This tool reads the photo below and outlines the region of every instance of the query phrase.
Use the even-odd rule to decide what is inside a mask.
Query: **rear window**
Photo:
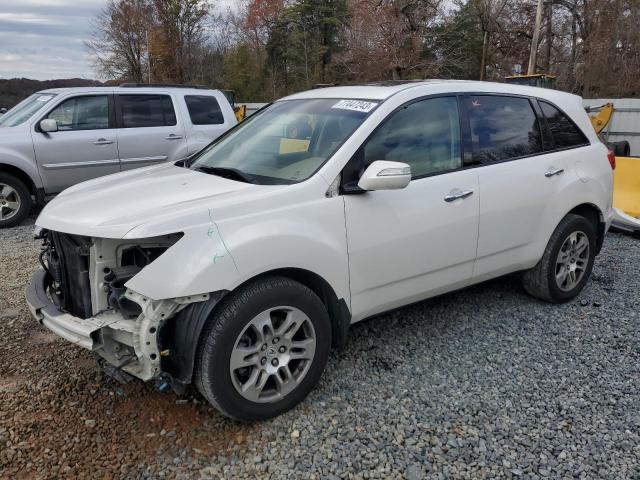
[[[217,100],[214,96],[194,95],[186,95],[185,100],[192,124],[197,125],[201,125],[224,124],[224,118]]]
[[[176,116],[170,96],[166,95],[142,94],[134,94],[130,95],[119,95],[120,114],[123,128],[137,128],[148,127],[169,126],[176,125]]]
[[[467,102],[467,109],[469,113],[474,163],[486,164],[530,155],[542,152],[541,134],[537,118],[530,103],[527,98],[503,96],[479,95],[468,97]]]
[[[558,109],[552,105],[544,101],[539,101],[541,109],[546,118],[554,140],[556,148],[567,148],[581,146],[585,145],[589,143],[587,139],[577,126],[563,113]]]

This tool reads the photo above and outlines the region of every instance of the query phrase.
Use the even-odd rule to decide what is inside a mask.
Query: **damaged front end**
[[[114,376],[132,375],[145,381],[157,378],[162,374],[171,380],[171,373],[163,373],[162,358],[170,365],[176,361],[172,357],[172,339],[160,334],[167,323],[172,324],[177,313],[189,305],[209,301],[209,294],[159,300],[153,300],[126,287],[127,282],[179,240],[182,234],[175,234],[137,240],[123,240],[87,237],[43,230],[38,235],[43,242],[40,260],[42,267],[34,276],[26,292],[27,302],[32,313],[41,323],[56,334],[97,354]],[[168,382],[176,389],[188,379],[184,377],[182,382]]]

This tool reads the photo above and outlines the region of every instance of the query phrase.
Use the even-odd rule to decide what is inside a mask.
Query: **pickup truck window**
[[[176,125],[176,117],[172,101],[170,95],[144,94],[122,94],[118,96],[119,110],[122,128],[137,128],[148,127],[169,126]]]
[[[24,100],[12,108],[0,117],[0,127],[11,127],[19,125],[23,123],[30,118],[35,113],[54,98],[56,94],[34,94]]]
[[[64,101],[50,112],[47,118],[56,120],[57,122],[59,131],[86,130],[105,129],[109,127],[108,98],[105,94],[96,96],[84,96],[71,98]]]
[[[224,118],[219,105],[215,97],[202,95],[186,95],[184,98],[193,125],[201,125],[224,124]]]
[[[333,153],[356,129],[378,105],[376,101],[330,99],[280,100],[244,121],[228,134],[202,151],[193,161],[189,168],[215,174],[224,170],[235,171],[235,175],[250,179],[253,183],[270,184],[289,184],[303,181],[315,173]]]

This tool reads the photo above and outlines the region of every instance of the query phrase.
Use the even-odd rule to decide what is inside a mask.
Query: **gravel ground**
[[[249,425],[227,421],[192,391],[182,398],[157,392],[139,381],[122,386],[101,375],[88,353],[53,336],[31,319],[23,299],[23,288],[37,264],[37,247],[32,241],[30,224],[0,232],[0,478],[305,478],[640,478],[640,239],[610,233],[586,289],[576,301],[558,307],[528,298],[513,275],[387,314],[354,326],[346,352],[333,353],[320,385],[299,408],[271,421]]]

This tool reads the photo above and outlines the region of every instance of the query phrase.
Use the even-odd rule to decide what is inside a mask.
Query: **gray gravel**
[[[618,234],[609,234],[590,281],[579,299],[561,306],[547,305],[527,296],[513,275],[387,314],[354,326],[346,351],[333,354],[319,387],[298,408],[276,419],[252,425],[242,425],[223,418],[194,392],[181,399],[171,394],[160,394],[140,382],[121,386],[102,376],[87,353],[49,334],[31,320],[21,298],[24,285],[36,265],[37,248],[31,242],[31,226],[0,231],[0,277],[3,289],[0,298],[0,478],[58,478],[63,477],[122,478],[513,478],[640,478],[640,239]]]

